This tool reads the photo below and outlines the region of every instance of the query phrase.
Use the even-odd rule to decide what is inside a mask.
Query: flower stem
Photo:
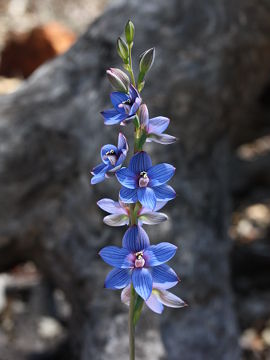
[[[129,315],[129,360],[135,360],[135,328],[133,320],[134,316],[135,298],[135,292],[132,284],[131,283],[130,292],[130,296]]]
[[[129,54],[129,71],[128,69],[131,79],[131,81],[133,86],[136,87],[136,83],[133,71],[132,60],[132,56],[131,52],[132,46],[130,45],[128,46]]]

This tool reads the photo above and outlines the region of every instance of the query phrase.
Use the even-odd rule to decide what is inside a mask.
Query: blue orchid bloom
[[[91,180],[91,184],[95,184],[103,181],[107,177],[114,174],[118,170],[119,170],[123,163],[127,155],[128,149],[128,145],[127,141],[125,137],[122,133],[119,133],[118,139],[118,143],[117,147],[113,145],[109,144],[102,147],[101,152],[101,158],[103,162],[95,167],[93,169],[91,173],[94,175]]]
[[[104,125],[113,125],[121,123],[123,125],[127,123],[132,120],[139,108],[141,104],[141,98],[138,92],[134,86],[130,85],[128,94],[121,92],[115,92],[111,93],[111,101],[114,107],[114,108],[106,110],[101,113],[104,118]]]
[[[183,300],[167,290],[178,284],[175,282],[172,283],[167,283],[163,284],[153,283],[153,287],[152,292],[149,298],[145,302],[148,307],[154,312],[160,314],[164,311],[164,305],[168,307],[175,308],[180,308],[188,305],[183,301]],[[130,292],[130,285],[122,290],[121,297],[122,302],[129,306],[130,302],[131,293]]]
[[[135,290],[144,300],[148,299],[152,293],[153,283],[159,283],[163,284],[170,283],[177,283],[179,279],[175,272],[165,263],[171,259],[175,254],[177,248],[175,245],[165,242],[155,245],[150,245],[148,236],[141,226],[135,225],[127,230],[123,238],[122,244],[122,248],[114,246],[108,246],[102,249],[99,253],[104,261],[115,268],[107,276],[105,283],[105,288],[116,289],[121,289],[127,286],[132,282]]]
[[[153,166],[150,156],[146,152],[142,151],[134,155],[131,159],[128,168],[121,168],[116,174],[117,179],[121,183],[122,187],[119,195],[121,200],[125,203],[134,203],[138,201],[144,206],[149,209],[154,210],[158,201],[168,201],[175,198],[175,192],[172,187],[166,184],[171,178],[176,170],[171,164],[164,163]]]
[[[161,116],[156,117],[149,119],[149,113],[146,105],[142,104],[140,108],[139,118],[142,129],[146,132],[147,136],[146,142],[154,142],[166,145],[174,143],[177,139],[174,136],[162,133],[168,128],[170,122],[169,118]]]

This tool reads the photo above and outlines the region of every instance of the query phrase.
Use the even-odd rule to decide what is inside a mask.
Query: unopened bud
[[[111,84],[116,90],[127,93],[129,88],[130,81],[128,76],[122,70],[115,68],[110,68],[110,69],[106,71],[107,75],[108,78]]]
[[[155,50],[156,49],[152,48],[146,51],[141,55],[141,59],[139,65],[140,72],[145,75],[146,73],[151,67],[154,61],[155,55]]]
[[[117,50],[119,55],[122,59],[125,64],[129,63],[128,62],[129,52],[127,44],[119,37],[117,41]]]
[[[133,43],[134,36],[135,30],[134,24],[129,20],[126,25],[125,28],[125,32],[126,40],[129,45]]]

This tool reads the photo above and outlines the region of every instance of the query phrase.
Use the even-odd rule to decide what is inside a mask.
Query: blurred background
[[[270,360],[270,171],[270,134],[268,124],[261,135],[250,136],[250,141],[242,142],[234,148],[231,169],[232,176],[229,184],[231,197],[228,221],[226,232],[229,238],[229,277],[238,330],[237,341],[242,352],[241,360]],[[65,291],[56,286],[49,277],[45,276],[36,263],[35,256],[21,256],[16,254],[6,267],[5,258],[0,257],[0,360],[44,359],[53,360],[69,359],[66,346],[70,339],[69,328],[72,309],[72,301],[66,298]],[[66,52],[98,17],[102,16],[107,7],[115,5],[112,0],[79,0],[75,2],[70,0],[0,0],[0,93],[2,98],[11,95],[23,86],[32,73],[43,64]],[[270,105],[269,87],[262,86],[263,90],[258,97],[263,107],[268,110]],[[212,357],[206,353],[194,359],[220,360]],[[168,359],[162,352],[161,357],[149,356],[149,360]],[[164,28],[163,37],[170,33],[170,29]],[[114,230],[106,229],[106,237]],[[234,176],[241,168],[241,177]],[[4,236],[0,246],[5,247]],[[105,32],[106,24],[99,28]],[[118,22],[116,11],[114,23]],[[183,61],[189,62],[187,54]],[[244,73],[250,71],[247,65]],[[193,359],[192,355],[183,359]],[[108,40],[101,36],[104,43]],[[209,64],[211,68],[211,57],[209,57]],[[95,218],[100,221],[101,215]],[[243,16],[243,24],[247,21]],[[178,217],[173,213],[175,221]],[[19,247],[15,252],[21,252]],[[156,104],[160,100],[155,98]],[[234,359],[227,356],[227,360]],[[87,359],[100,359],[99,357]]]

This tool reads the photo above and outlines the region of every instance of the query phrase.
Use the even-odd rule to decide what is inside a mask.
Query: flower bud
[[[144,76],[151,67],[154,61],[155,55],[155,50],[156,49],[152,48],[146,51],[141,55],[141,59],[139,65],[140,73],[144,74]]]
[[[125,28],[125,34],[127,43],[130,45],[133,43],[134,36],[135,30],[134,24],[129,20],[126,25]]]
[[[117,50],[119,55],[122,59],[125,64],[129,63],[128,62],[129,52],[128,47],[125,41],[123,40],[119,37],[117,41]]]
[[[127,93],[129,88],[130,81],[128,76],[122,70],[115,68],[110,68],[110,69],[106,71],[107,75],[108,78],[111,84],[116,90]]]

